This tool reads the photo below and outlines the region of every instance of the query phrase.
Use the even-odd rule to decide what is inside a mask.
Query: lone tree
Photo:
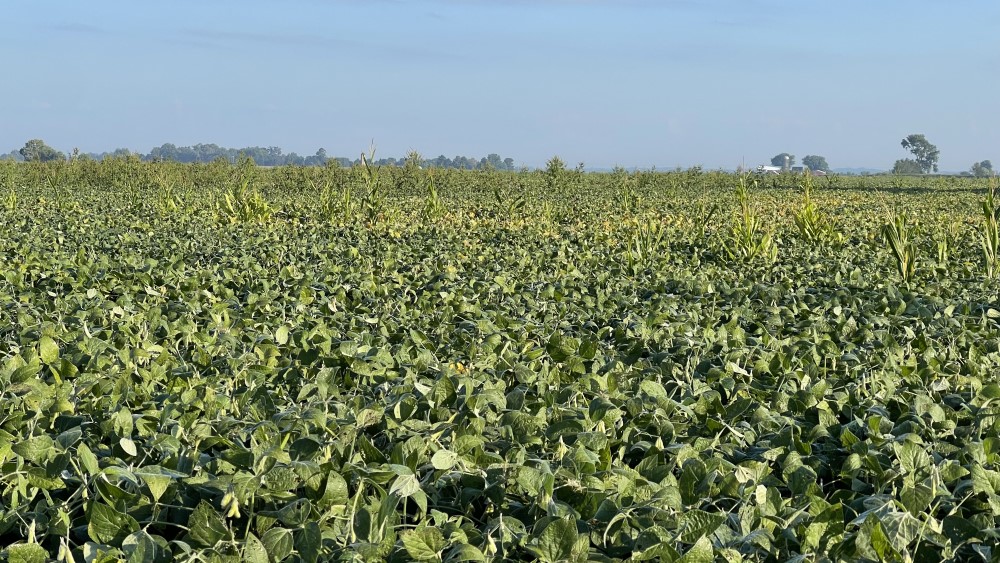
[[[34,139],[26,142],[24,147],[18,151],[26,161],[39,161],[43,162],[59,160],[65,160],[65,155],[44,143],[41,139]]]
[[[825,172],[829,172],[829,166],[823,156],[813,155],[808,155],[802,158],[802,164],[812,170],[820,170]]]
[[[772,158],[771,161],[772,166],[781,167],[784,169],[788,169],[795,164],[795,156],[791,154],[787,153],[780,153]]]
[[[911,134],[904,138],[901,143],[902,147],[911,152],[914,156],[914,160],[919,165],[920,173],[938,172],[939,149],[928,141],[923,134]]]
[[[971,168],[972,174],[977,177],[988,177],[993,175],[994,171],[990,160],[985,160],[980,162],[974,163]]]
[[[923,173],[921,166],[915,159],[900,159],[895,162],[892,170],[893,174],[911,175],[919,174]]]

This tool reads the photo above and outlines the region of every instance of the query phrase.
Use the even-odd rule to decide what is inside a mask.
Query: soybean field
[[[995,181],[953,177],[760,176],[697,170],[591,173],[555,166],[539,171],[505,172],[376,167],[366,157],[355,167],[257,167],[251,162],[187,165],[129,158],[59,163],[0,163],[0,552],[8,561],[491,562],[520,561],[1000,561],[1000,240]]]

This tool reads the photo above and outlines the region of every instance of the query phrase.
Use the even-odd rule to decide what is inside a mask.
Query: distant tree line
[[[96,153],[81,153],[75,149],[69,158],[98,160],[136,156],[145,161],[173,161],[185,163],[205,163],[220,159],[233,162],[245,157],[251,157],[259,166],[281,166],[285,165],[320,166],[333,162],[345,167],[360,164],[360,158],[330,157],[322,147],[312,156],[301,156],[293,152],[285,154],[280,147],[246,147],[238,149],[222,147],[215,144],[200,144],[179,147],[170,143],[166,143],[143,154],[120,148],[110,152]],[[515,170],[513,158],[502,158],[499,154],[492,153],[485,157],[479,158],[460,156],[449,158],[443,155],[430,159],[421,159],[421,166],[442,168]],[[67,155],[49,146],[39,138],[27,141],[22,149],[0,156],[0,159],[9,159],[23,161],[50,161],[67,159]],[[373,164],[381,166],[403,166],[407,161],[407,157],[395,158],[378,158]]]

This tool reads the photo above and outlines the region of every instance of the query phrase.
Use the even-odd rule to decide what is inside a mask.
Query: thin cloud
[[[215,49],[231,47],[237,45],[297,48],[307,47],[315,50],[330,49],[348,54],[362,54],[366,57],[382,58],[393,60],[404,58],[409,60],[420,59],[427,61],[450,62],[463,61],[464,57],[458,53],[435,51],[411,45],[399,45],[365,42],[313,34],[277,33],[214,30],[203,28],[186,28],[170,40],[180,43],[208,49]]]
[[[51,25],[49,28],[57,32],[94,35],[110,35],[113,33],[106,29],[89,24],[75,23],[67,23]]]
[[[182,34],[189,38],[203,42],[215,43],[224,42],[239,42],[261,44],[289,46],[306,46],[310,47],[325,46],[338,46],[355,45],[353,42],[309,34],[286,34],[212,30],[200,28],[181,29]]]

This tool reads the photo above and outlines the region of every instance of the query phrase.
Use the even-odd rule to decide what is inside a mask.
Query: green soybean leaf
[[[529,548],[540,560],[546,563],[556,563],[564,561],[578,561],[585,558],[589,541],[587,536],[579,534],[575,521],[569,518],[557,518],[548,523],[537,538],[537,542]]]
[[[685,543],[693,543],[705,536],[712,534],[726,519],[725,515],[721,514],[713,514],[697,509],[684,512],[679,521],[679,527],[681,531],[678,539]]]
[[[139,530],[139,524],[134,518],[103,503],[95,502],[90,507],[87,514],[88,518],[88,534],[92,540],[99,543],[118,546],[131,533]]]
[[[252,533],[248,533],[244,544],[242,556],[244,561],[248,563],[269,563],[269,559],[267,549],[263,543]]]
[[[653,398],[658,400],[665,399],[669,397],[663,385],[657,382],[649,380],[645,380],[640,383],[640,391]]]
[[[918,516],[924,511],[928,509],[933,501],[934,497],[934,492],[931,487],[923,483],[919,483],[915,485],[904,485],[900,493],[900,499],[904,507],[914,516]]]
[[[484,562],[486,561],[484,554],[478,547],[468,544],[457,544],[447,551],[446,556],[446,561],[461,561]]]
[[[439,529],[431,527],[427,527],[405,532],[402,536],[402,543],[408,554],[416,561],[439,561],[441,551],[446,547],[447,543],[442,533]]]
[[[292,553],[294,546],[292,532],[284,528],[271,528],[262,536],[261,541],[265,547],[265,549],[272,561],[279,562],[284,560]]]
[[[163,471],[159,467],[153,466],[136,471],[135,473],[146,485],[150,491],[154,501],[159,501],[163,496],[173,480],[172,476]]]
[[[933,461],[921,445],[907,440],[898,450],[898,456],[900,461],[900,465],[908,472],[912,472],[929,467]]]
[[[146,531],[140,530],[131,534],[123,541],[121,550],[126,554],[128,563],[143,563],[168,559],[167,555],[158,543]]]
[[[676,563],[712,563],[716,560],[714,550],[710,541],[707,537],[701,537]]]
[[[331,471],[327,475],[325,487],[323,494],[319,502],[321,508],[326,508],[331,506],[346,505],[349,499],[349,491],[347,483],[343,476],[336,472]]]
[[[980,531],[977,526],[965,518],[953,515],[944,517],[942,524],[944,534],[957,545],[959,545],[972,538],[976,537]]]
[[[287,504],[277,511],[275,515],[282,523],[292,528],[296,528],[304,524],[309,519],[312,507],[311,502],[307,499],[297,499]]]
[[[97,475],[100,471],[98,460],[97,458],[85,443],[80,443],[77,447],[77,454],[85,471],[92,476]]]
[[[229,531],[223,518],[207,501],[202,500],[191,514],[188,521],[189,535],[194,544],[203,547],[213,547],[229,535]]]
[[[15,443],[12,447],[13,452],[30,462],[38,464],[50,459],[54,452],[54,442],[50,436],[46,435],[40,435]]]
[[[316,522],[307,522],[303,528],[298,531],[295,537],[295,548],[304,562],[309,563],[316,563],[320,558],[322,550],[322,531]]]

